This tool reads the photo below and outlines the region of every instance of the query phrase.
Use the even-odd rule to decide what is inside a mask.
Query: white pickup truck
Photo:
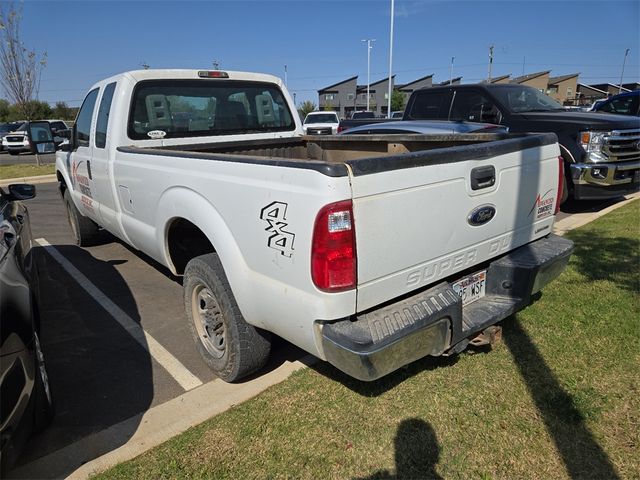
[[[270,331],[359,379],[372,381],[424,356],[459,352],[470,343],[485,343],[493,325],[529,304],[533,295],[565,268],[574,244],[550,233],[561,194],[563,170],[555,135],[464,134],[438,135],[305,136],[293,103],[281,80],[268,75],[236,72],[176,70],[144,70],[124,73],[96,83],[86,96],[72,131],[62,132],[70,141],[57,152],[57,176],[77,244],[90,245],[101,227],[183,277],[185,309],[194,339],[203,359],[225,381],[234,381],[262,367],[270,352]]]

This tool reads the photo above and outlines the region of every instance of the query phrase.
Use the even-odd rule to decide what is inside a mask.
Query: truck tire
[[[18,155],[19,155],[19,152],[18,151],[8,150],[9,154],[13,156]]]
[[[269,332],[251,326],[244,319],[240,311],[217,254],[211,253],[193,258],[186,266],[183,282],[184,292],[184,301],[189,327],[198,350],[206,363],[220,378],[227,382],[233,382],[254,372],[264,366],[270,353],[271,341]]]
[[[33,393],[34,397],[34,425],[33,429],[36,433],[41,431],[51,423],[54,413],[54,406],[43,355],[40,344],[38,334],[34,332],[34,344],[36,361],[35,368],[35,384]]]
[[[95,244],[99,235],[99,228],[97,224],[90,219],[80,213],[73,202],[71,198],[68,188],[64,193],[64,201],[66,208],[68,220],[71,227],[73,237],[76,245],[81,246],[89,246]]]

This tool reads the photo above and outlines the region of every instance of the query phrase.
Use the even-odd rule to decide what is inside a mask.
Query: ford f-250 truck
[[[421,89],[413,92],[406,106],[404,120],[443,120],[493,123],[507,126],[510,132],[551,132],[557,135],[562,155],[565,161],[565,196],[570,195],[579,200],[611,198],[637,192],[640,188],[640,120],[619,115],[567,111],[556,101],[532,87],[522,85],[488,84],[470,84]]]
[[[281,80],[269,75],[235,72],[176,70],[147,70],[124,73],[96,83],[84,100],[67,144],[57,152],[56,171],[74,236],[79,246],[92,243],[100,226],[183,277],[185,310],[195,342],[204,360],[223,380],[234,381],[260,368],[268,358],[271,331],[361,380],[374,380],[423,356],[460,352],[470,343],[487,342],[493,325],[529,304],[531,297],[563,270],[573,248],[572,242],[550,234],[561,194],[563,170],[555,135],[472,134],[371,136],[305,136],[293,103]]]

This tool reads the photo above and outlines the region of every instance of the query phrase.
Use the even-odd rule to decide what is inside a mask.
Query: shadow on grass
[[[392,475],[388,470],[378,471],[367,477],[361,477],[355,480],[410,479],[440,480],[443,478],[435,471],[440,455],[440,449],[436,435],[432,427],[426,422],[417,418],[402,420],[398,428],[394,442],[396,474]]]
[[[512,322],[504,322],[503,338],[535,404],[542,417],[546,427],[553,440],[570,477],[576,479],[616,479],[620,478],[609,458],[586,426],[584,417],[574,403],[572,396],[565,391],[516,317]]]
[[[602,280],[611,281],[627,291],[636,292],[640,289],[637,273],[640,263],[640,243],[637,239],[625,237],[603,238],[592,231],[577,230],[571,233],[571,238],[575,243],[575,248],[573,256],[578,271],[590,281]],[[633,226],[629,228],[638,228]]]
[[[354,378],[336,368],[327,362],[320,361],[309,366],[320,374],[340,383],[351,390],[365,397],[377,397],[392,389],[401,383],[423,371],[428,371],[450,366],[454,365],[458,360],[458,355],[448,357],[425,357],[395,371],[377,380],[370,382],[365,382]]]

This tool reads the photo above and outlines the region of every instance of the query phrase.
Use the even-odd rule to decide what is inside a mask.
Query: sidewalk
[[[51,174],[49,175],[44,175],[28,177],[21,177],[6,179],[0,179],[0,186],[6,186],[10,184],[21,183],[37,184],[48,183],[57,181],[57,178],[55,174]]]

